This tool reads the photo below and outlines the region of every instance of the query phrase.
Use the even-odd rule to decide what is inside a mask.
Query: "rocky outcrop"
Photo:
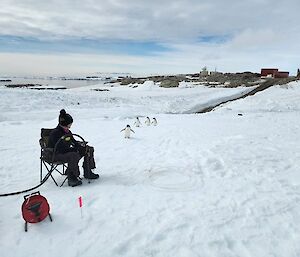
[[[34,88],[30,88],[28,89],[37,90],[64,90],[68,88],[64,87],[32,87]]]
[[[39,84],[9,84],[4,86],[7,86],[5,87],[12,88],[25,88],[35,90],[64,90],[68,88],[64,87],[43,87],[43,85]]]
[[[179,85],[179,81],[177,80],[165,79],[161,81],[160,86],[160,87],[167,88],[171,88],[178,87]]]
[[[129,78],[125,78],[121,80],[120,85],[124,85],[135,84],[143,84],[145,81],[145,79],[135,78],[127,77]]]
[[[207,76],[205,80],[208,82],[218,82],[226,87],[232,88],[240,86],[253,86],[253,82],[257,82],[260,78],[260,74],[256,73],[246,72],[242,72],[244,73],[213,73],[209,76]]]
[[[235,73],[230,73],[212,72],[208,75],[202,75],[201,77],[199,73],[193,74],[185,74],[162,76],[153,76],[136,78],[128,77],[120,77],[115,80],[113,80],[109,83],[118,83],[121,85],[125,85],[142,84],[146,81],[152,81],[156,84],[160,84],[160,87],[171,88],[178,87],[180,82],[192,82],[196,85],[202,85],[212,87],[217,87],[234,88],[240,86],[250,87],[253,86],[259,86],[267,80],[261,78],[260,73],[254,73],[246,71],[247,72]],[[286,79],[289,81],[295,79],[295,77],[288,77],[290,78],[274,79],[270,83],[281,83],[285,83]]]
[[[91,89],[94,91],[101,91],[99,92],[107,91],[111,91],[108,89]]]
[[[4,86],[7,86],[5,87],[12,88],[25,88],[30,87],[43,86],[40,84],[9,84]]]
[[[118,78],[110,81],[107,83],[118,83],[121,85],[140,84],[143,84],[146,80],[146,78],[140,78],[124,77],[120,77]],[[105,84],[107,84],[106,82]]]

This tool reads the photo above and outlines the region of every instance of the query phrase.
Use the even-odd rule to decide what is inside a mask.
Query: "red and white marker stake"
[[[81,218],[83,218],[82,208],[83,204],[82,198],[81,195],[78,199],[79,203],[79,205],[81,212]]]

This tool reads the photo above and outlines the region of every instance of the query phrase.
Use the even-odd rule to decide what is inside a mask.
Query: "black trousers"
[[[94,148],[90,146],[79,146],[75,151],[64,153],[57,153],[55,156],[55,160],[58,161],[62,161],[68,164],[68,169],[67,167],[66,173],[69,178],[79,177],[80,173],[79,167],[78,164],[81,158],[84,157],[83,166],[84,174],[85,176],[89,175],[92,169],[96,168],[94,157]]]

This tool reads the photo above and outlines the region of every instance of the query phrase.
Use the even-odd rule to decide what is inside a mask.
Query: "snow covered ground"
[[[52,223],[47,219],[37,224],[30,224],[28,233],[24,232],[24,222],[21,215],[22,195],[0,198],[0,242],[1,256],[10,257],[36,256],[51,257],[55,256],[74,257],[114,256],[209,257],[248,257],[252,256],[267,257],[300,257],[300,144],[300,82],[294,82],[286,86],[275,86],[253,96],[223,105],[214,111],[206,114],[192,114],[196,109],[248,92],[249,88],[222,89],[183,84],[177,89],[163,89],[150,82],[136,87],[111,87],[103,85],[57,91],[38,91],[27,89],[8,89],[0,86],[0,194],[26,189],[39,183],[39,160],[40,150],[38,142],[41,127],[56,127],[60,108],[65,108],[74,118],[72,132],[81,135],[95,147],[95,157],[100,179],[89,184],[83,179],[83,186],[72,188],[66,185],[60,188],[50,180],[38,189],[49,202],[53,219]],[[134,120],[137,115],[143,122],[146,116],[158,118],[158,126],[133,127]],[[120,131],[129,123],[136,132],[128,141]],[[82,217],[78,203],[80,195],[83,199]],[[89,90],[94,88],[110,90],[106,91]]]

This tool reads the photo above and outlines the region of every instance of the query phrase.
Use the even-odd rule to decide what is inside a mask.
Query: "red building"
[[[278,71],[278,69],[272,68],[262,68],[261,71],[261,77],[275,77],[275,75]]]
[[[275,78],[288,78],[289,76],[289,72],[284,71],[280,71],[276,73],[275,74]]]
[[[289,77],[289,72],[283,71],[278,71],[278,69],[274,68],[262,68],[261,71],[261,77],[265,77],[280,78],[285,78]]]

